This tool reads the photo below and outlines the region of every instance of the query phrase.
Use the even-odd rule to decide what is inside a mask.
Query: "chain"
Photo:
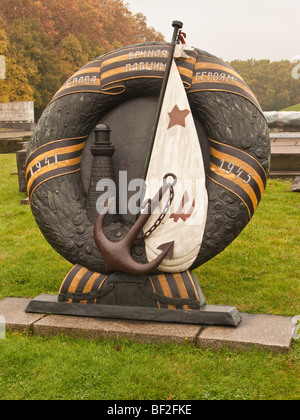
[[[150,229],[140,237],[143,239],[147,239],[161,224],[165,218],[167,214],[174,199],[174,190],[173,186],[170,186],[170,196],[168,201],[162,213]]]

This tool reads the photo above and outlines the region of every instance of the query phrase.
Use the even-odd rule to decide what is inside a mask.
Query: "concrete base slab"
[[[175,342],[173,343],[194,342],[199,332],[199,326],[182,324],[158,323],[133,321],[115,320],[89,318],[85,318],[66,316],[52,315],[46,317],[34,324],[33,329],[33,333],[37,335],[44,336],[61,334],[65,334],[70,336],[91,339],[125,339],[145,343],[149,342],[160,343]]]
[[[247,349],[255,347],[258,348],[267,348],[279,352],[288,352],[291,347],[294,325],[290,317],[255,314],[244,314],[242,316],[242,321],[238,329],[228,328],[223,328],[209,327],[205,329],[197,339],[197,344],[204,349],[208,347],[218,349],[225,346],[231,349]]]
[[[145,322],[81,317],[53,315],[26,314],[25,311],[31,299],[8,298],[0,301],[0,316],[5,317],[7,329],[19,332],[28,332],[34,335],[45,336],[62,334],[90,339],[129,339],[133,341],[163,343],[169,342],[182,343],[187,342],[202,348],[211,348],[217,350],[225,346],[233,350],[242,350],[254,348],[261,348],[282,353],[286,353],[291,349],[293,332],[295,326],[290,317],[255,314],[241,314],[242,321],[237,328],[231,327],[199,326],[201,325]]]
[[[45,316],[41,314],[28,314],[24,312],[29,303],[31,299],[15,298],[7,298],[0,301],[0,316],[4,317],[6,323],[6,327],[11,330],[15,332],[22,332],[22,333],[31,331],[32,325],[43,317]]]

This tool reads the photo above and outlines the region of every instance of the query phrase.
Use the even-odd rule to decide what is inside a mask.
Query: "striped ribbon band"
[[[218,59],[213,57],[199,56],[196,63],[192,82],[192,86],[189,93],[204,91],[223,91],[233,93],[244,97],[251,101],[261,112],[262,110],[254,94],[241,77],[232,67]]]
[[[139,78],[163,78],[166,67],[170,47],[167,44],[154,46],[134,47],[118,50],[97,59],[83,67],[68,80],[56,94],[52,100],[53,101],[66,94],[82,92],[90,92],[114,95],[120,94],[124,92],[126,88],[123,82],[127,80]]]
[[[101,290],[108,276],[99,273],[93,272],[82,266],[77,263],[70,271],[64,280],[61,287],[59,292],[59,296],[65,301],[72,303],[95,304],[98,298],[91,297],[93,293],[95,294]],[[72,296],[72,298],[68,298],[68,296]],[[76,299],[76,294],[78,296]],[[71,295],[75,295],[74,297]]]
[[[200,297],[201,291],[198,283],[191,271],[175,274],[164,274],[148,277],[149,285],[153,292],[153,299],[157,298],[157,307],[173,310],[177,309],[192,310],[191,304],[200,301]],[[113,291],[114,287],[109,284],[109,276],[91,271],[77,263],[70,271],[62,283],[59,293],[59,300],[70,303],[97,304],[101,298],[101,295],[105,296]],[[177,300],[183,300],[184,303],[178,303]],[[199,311],[200,302],[197,307]]]
[[[36,149],[29,157],[27,161],[25,175],[27,183],[27,189],[29,198],[31,199],[33,193],[38,186],[50,179],[71,173],[78,172],[81,168],[81,159],[83,150],[87,137],[85,137],[57,140],[46,144]]]
[[[96,61],[88,64],[82,68],[71,77],[57,92],[53,98],[51,102],[61,97],[69,94],[89,92],[92,93],[100,93],[100,63]]]
[[[107,93],[117,91],[117,84],[126,80],[149,77],[154,78],[163,78],[166,67],[170,47],[165,45],[163,46],[150,46],[140,49],[136,47],[114,52],[101,63],[101,90]]]
[[[209,139],[210,147],[211,159],[208,177],[216,183],[222,186],[237,195],[244,203],[248,210],[250,219],[252,217],[261,199],[265,189],[267,180],[267,175],[265,170],[257,160],[248,154],[234,147]]]
[[[126,89],[125,82],[130,80],[143,78],[148,79],[162,79],[165,72],[170,49],[170,45],[151,45],[147,46],[137,46],[119,50],[108,54],[93,61],[85,66],[73,75],[62,87],[56,94],[52,100],[53,101],[65,95],[84,92],[99,93],[110,95],[117,95],[125,92]],[[254,94],[235,70],[227,64],[217,58],[208,56],[202,55],[195,51],[187,51],[189,59],[180,58],[175,60],[183,82],[188,93],[192,93],[204,91],[223,91],[236,94],[244,97],[251,101],[261,112],[262,110]]]
[[[154,293],[170,298],[181,299],[188,299],[191,301],[199,301],[200,297],[198,291],[199,286],[196,279],[190,271],[186,271],[181,273],[175,274],[164,274],[156,276],[150,276],[150,282]],[[158,299],[157,304],[158,308],[167,309],[179,309],[190,310],[189,305],[182,305],[176,306],[161,302]]]

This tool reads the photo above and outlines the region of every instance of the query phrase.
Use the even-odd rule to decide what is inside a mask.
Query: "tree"
[[[35,100],[35,108],[41,113],[53,95],[72,74],[89,61],[105,53],[126,45],[149,41],[158,41],[163,40],[163,36],[152,28],[147,27],[146,19],[142,14],[133,15],[122,0],[1,0],[0,7],[0,54],[5,55],[7,66],[7,80],[0,80],[0,102],[19,100]]]
[[[63,79],[63,80],[67,80],[74,72],[85,65],[88,61],[88,54],[84,50],[80,41],[71,33],[66,35],[58,45],[57,52],[58,50],[58,65],[60,68],[60,73]]]
[[[0,44],[1,52],[5,58],[6,64],[6,80],[0,80],[0,102],[23,101],[32,100],[34,94],[34,90],[30,83],[30,79],[36,72],[36,68],[34,64],[23,55],[21,51],[17,49],[15,43],[10,40],[9,35],[3,28],[0,32]]]
[[[274,62],[269,61],[271,60],[255,60],[242,61],[236,60],[231,62],[230,65],[238,72],[253,91],[262,107],[265,111],[280,110],[296,104],[300,102],[300,84],[298,80],[293,79],[292,74],[293,64],[289,61],[285,60]]]

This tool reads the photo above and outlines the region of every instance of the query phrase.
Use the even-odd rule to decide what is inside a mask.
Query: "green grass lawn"
[[[295,105],[282,110],[280,111],[300,111],[300,104],[297,104]]]
[[[269,399],[294,400],[300,398],[300,341],[294,341],[290,355],[280,355],[262,350],[235,352],[226,349],[216,352],[209,350],[203,351],[189,344],[175,345],[138,344],[127,341],[91,341],[60,336],[44,338],[7,332],[7,340],[0,340],[0,399],[100,399],[104,400],[157,399],[161,400],[174,399],[191,400],[212,399]],[[240,311],[294,316],[300,314],[300,269],[299,265],[300,243],[300,195],[291,191],[291,180],[276,180],[272,179],[253,219],[239,237],[221,254],[195,271],[208,303],[215,304],[235,305]],[[9,174],[16,172],[15,155],[0,155],[0,297],[33,297],[43,293],[56,294],[71,265],[53,251],[39,231],[31,214],[30,207],[20,206],[20,200],[27,195],[18,193],[17,177]]]

